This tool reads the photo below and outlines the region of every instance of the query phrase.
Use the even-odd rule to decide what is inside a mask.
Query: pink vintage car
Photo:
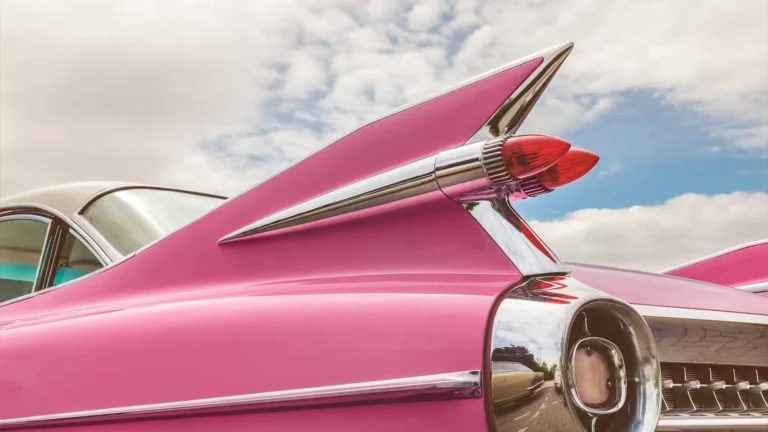
[[[598,156],[547,136],[519,136],[515,133],[573,46],[568,43],[534,54],[398,110],[360,128],[238,196],[230,198],[153,186],[92,184],[63,185],[4,198],[0,216],[0,430],[77,432],[116,431],[475,431],[524,432],[564,431],[615,432],[768,430],[768,300],[743,291],[682,278],[561,262],[510,205],[558,189],[589,172]]]

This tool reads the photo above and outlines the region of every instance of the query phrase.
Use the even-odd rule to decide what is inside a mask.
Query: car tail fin
[[[587,152],[570,148],[569,144],[551,137],[521,137],[510,141],[573,47],[573,43],[565,43],[516,61],[464,82],[426,100],[400,108],[393,113],[360,128],[263,183],[229,204],[234,205],[247,201],[259,201],[260,205],[246,210],[257,221],[240,227],[221,239],[226,242],[277,228],[283,228],[366,208],[382,203],[371,199],[373,195],[386,195],[385,191],[373,192],[398,176],[427,176],[422,179],[426,184],[433,174],[434,158],[445,152],[471,153],[476,149],[467,143],[493,143],[485,149],[483,170],[494,170],[495,158],[507,166],[507,172],[491,174],[526,179],[525,183],[517,182],[514,199],[538,195],[574,180],[588,171],[598,158]],[[389,196],[388,202],[409,195],[401,193]],[[444,166],[443,175],[454,168]],[[435,190],[425,186],[420,192]],[[445,182],[456,182],[452,177]]]
[[[559,161],[568,161],[573,148],[558,138],[514,136],[517,130],[573,46],[563,43],[470,80],[365,125],[238,196],[103,274],[120,279],[120,284],[104,284],[100,277],[86,278],[79,284],[89,297],[157,295],[184,287],[188,289],[360,275],[486,275],[505,287],[526,274],[565,272],[566,268],[509,205],[510,200],[550,190],[540,182],[556,187],[579,176],[580,171]]]

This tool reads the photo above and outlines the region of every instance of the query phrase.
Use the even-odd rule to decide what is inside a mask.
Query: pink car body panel
[[[0,407],[0,418],[14,418],[77,411],[362,382],[480,369],[483,361],[484,330],[495,295],[507,286],[508,278],[436,275],[429,277],[385,277],[278,284],[199,293],[129,305],[122,304],[20,322],[5,330],[2,339],[4,355],[0,357],[4,403]],[[20,362],[13,353],[28,353],[33,346],[45,346],[45,355],[31,356]],[[376,365],[385,359],[387,368]]]
[[[750,244],[722,252],[664,272],[669,275],[708,282],[731,287],[735,287],[757,283],[768,282],[768,241],[763,241]]]

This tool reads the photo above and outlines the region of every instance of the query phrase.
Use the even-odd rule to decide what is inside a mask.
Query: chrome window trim
[[[221,238],[218,243],[225,243],[275,230],[290,228],[349,213],[362,210],[439,190],[434,171],[437,156],[431,156],[362,180],[324,194],[249,224]]]
[[[96,241],[72,219],[52,208],[43,205],[32,203],[16,203],[4,207],[0,207],[0,215],[7,211],[14,211],[24,209],[31,209],[44,214],[51,219],[57,219],[62,221],[75,231],[80,237],[86,241],[86,244],[105,266],[109,265],[112,261],[102,248],[100,244]]]
[[[632,304],[632,306],[643,316],[667,318],[689,319],[694,320],[731,322],[749,324],[768,325],[768,315],[763,315],[709,310],[697,309],[690,309]]]
[[[493,200],[480,200],[463,203],[464,207],[515,266],[522,275],[527,276],[552,273],[569,274],[570,270],[539,237],[531,228],[530,234],[539,240],[539,245],[543,250],[536,246],[523,232],[523,228],[528,227],[526,223],[511,206],[507,197],[501,197]]]
[[[693,265],[721,256],[744,249],[755,246],[768,243],[768,239],[763,239],[756,241],[750,242],[708,255],[691,261],[668,268],[659,272],[660,273],[666,273],[684,268]]]
[[[14,206],[7,208],[0,208],[0,223],[15,220],[30,220],[40,222],[46,224],[46,232],[41,249],[35,274],[30,293],[22,296],[16,297],[0,304],[0,306],[6,303],[29,296],[40,290],[40,286],[44,278],[47,253],[50,247],[52,232],[56,228],[52,218],[44,215],[30,214],[29,210],[36,210],[35,208]]]
[[[471,398],[482,398],[481,374],[479,370],[468,371],[327,386],[257,393],[131,406],[5,419],[0,420],[0,428],[28,427],[46,424],[59,424],[67,422],[79,422],[113,420],[129,417],[133,420],[191,412],[196,414],[205,413],[213,414],[226,410],[249,409],[304,408],[324,405],[392,401],[422,397],[426,400],[437,400]]]
[[[733,288],[749,292],[756,293],[768,291],[768,280],[763,282],[759,282],[755,283],[736,286]]]
[[[88,237],[98,244],[101,249],[111,262],[118,261],[124,256],[118,252],[86,219],[79,214],[72,215],[72,222],[88,235]]]
[[[139,189],[161,190],[198,195],[222,199],[222,203],[226,201],[227,197],[215,194],[179,188],[142,184],[124,184],[103,189],[89,197],[77,210],[75,214],[80,215],[91,205],[97,200],[105,196],[122,190]]]
[[[61,227],[56,227],[54,221],[59,220],[68,228],[72,230],[78,238],[80,238],[88,248],[99,260],[102,263],[103,267],[82,277],[62,284],[41,289],[36,286],[34,291],[28,294],[11,299],[4,302],[0,302],[0,307],[28,299],[35,296],[56,290],[94,275],[100,273],[116,264],[101,248],[99,244],[92,239],[84,230],[70,219],[56,210],[42,205],[31,203],[15,203],[0,208],[0,220],[17,215],[21,215],[38,218],[42,221],[48,221],[49,229],[49,233],[51,229],[64,229]],[[44,216],[21,213],[26,211],[27,212],[31,211],[39,213]],[[47,234],[46,241],[47,243],[49,234]]]
[[[657,432],[704,431],[710,432],[715,431],[763,431],[768,430],[768,417],[745,417],[726,416],[716,417],[698,416],[694,417],[691,416],[687,417],[663,417],[660,419],[656,429]]]

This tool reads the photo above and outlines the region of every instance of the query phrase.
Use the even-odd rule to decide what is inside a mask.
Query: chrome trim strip
[[[100,244],[94,239],[72,219],[52,208],[43,205],[32,203],[15,203],[9,205],[0,207],[0,215],[6,212],[14,212],[12,213],[27,211],[31,209],[44,214],[49,219],[57,218],[63,221],[85,240],[87,244],[102,262],[107,267],[112,261],[102,248]]]
[[[749,292],[757,293],[759,292],[768,291],[768,280],[767,281],[755,283],[743,285],[733,287],[737,289]]]
[[[573,49],[574,43],[568,42],[548,49],[534,55],[534,58],[543,58],[542,63],[512,94],[490,119],[486,125],[471,138],[469,142],[506,135],[515,135],[535,104],[543,93],[562,64]],[[518,65],[525,62],[517,61]]]
[[[768,417],[741,417],[731,416],[713,417],[715,416],[687,417],[682,416],[678,417],[662,417],[659,421],[656,432],[704,431],[763,431],[768,430]]]
[[[52,423],[113,420],[126,417],[135,418],[153,417],[172,414],[177,415],[183,412],[210,410],[217,412],[223,410],[293,408],[387,400],[399,400],[416,397],[423,397],[434,400],[482,397],[480,370],[469,371],[329,386],[219,397],[163,403],[120,407],[0,420],[0,428],[27,426]]]
[[[550,273],[559,273],[566,274],[571,272],[533,231],[511,206],[506,198],[498,198],[490,201],[482,200],[463,203],[465,208],[524,276],[529,276]]]
[[[35,276],[32,282],[31,293],[13,298],[4,302],[0,302],[0,307],[4,304],[13,302],[17,298],[29,296],[39,290],[44,278],[45,272],[44,264],[46,264],[52,240],[52,234],[55,234],[56,227],[51,216],[41,212],[44,215],[36,214],[24,213],[25,208],[15,208],[15,206],[2,209],[0,209],[0,223],[15,220],[29,220],[39,222],[46,225],[46,231],[41,248],[40,254],[35,272]],[[25,210],[37,210],[39,209],[28,208]]]
[[[29,211],[32,210],[46,216],[37,216],[49,223],[54,219],[58,219],[66,223],[68,227],[74,231],[84,242],[89,249],[94,252],[104,266],[99,269],[74,280],[21,296],[0,303],[0,307],[25,300],[35,296],[47,293],[64,287],[101,273],[122,261],[115,262],[110,260],[98,243],[95,242],[80,226],[64,215],[56,210],[46,206],[32,203],[15,203],[0,208],[0,216],[8,212],[11,217],[17,212]]]
[[[338,189],[282,211],[248,225],[220,239],[219,244],[275,230],[288,228],[382,205],[415,196],[439,190],[435,178],[434,169],[436,156],[432,156],[380,174]]]
[[[72,215],[72,222],[82,230],[93,242],[97,243],[103,252],[108,258],[110,263],[118,261],[124,256],[118,252],[86,219],[79,214]]]
[[[652,317],[674,318],[695,320],[716,321],[764,325],[768,325],[768,315],[747,314],[743,313],[717,311],[697,309],[687,309],[633,304],[632,306],[642,315]]]
[[[737,246],[712,254],[678,265],[672,267],[659,272],[660,273],[666,273],[677,270],[702,262],[724,255],[743,249],[750,247],[768,243],[768,239],[764,239],[762,240],[754,241]]]
[[[102,197],[109,194],[123,190],[134,189],[146,189],[171,191],[205,196],[222,199],[222,203],[226,201],[227,197],[215,194],[178,188],[135,183],[128,183],[124,184],[118,185],[112,187],[106,188],[94,194],[85,201],[77,210],[74,214],[82,214],[93,202]]]

